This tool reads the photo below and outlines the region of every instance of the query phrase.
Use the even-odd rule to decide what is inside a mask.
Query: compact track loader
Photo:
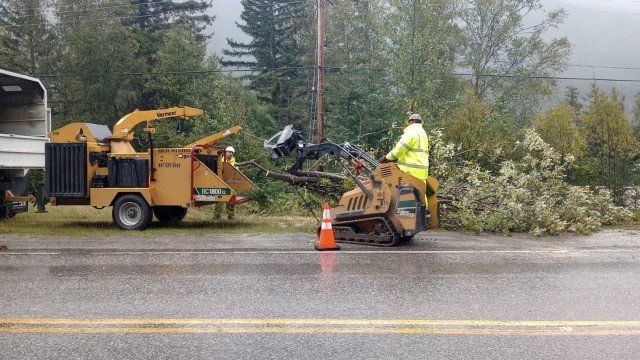
[[[112,132],[104,125],[85,123],[73,123],[51,132],[51,142],[45,145],[45,163],[46,185],[44,195],[52,205],[90,205],[97,208],[113,206],[112,214],[114,222],[122,229],[141,230],[148,226],[154,215],[161,222],[178,221],[184,219],[188,208],[203,206],[219,202],[241,203],[249,200],[239,196],[240,192],[257,188],[254,184],[232,165],[224,161],[224,147],[218,144],[221,140],[242,130],[239,126],[235,126],[182,147],[174,148],[155,148],[153,143],[154,121],[173,118],[183,121],[190,117],[202,115],[202,110],[186,107],[176,107],[167,109],[136,111],[125,116],[116,123]],[[130,142],[134,139],[133,127],[146,122],[143,131],[148,134],[149,150],[144,152],[137,152]]]
[[[287,172],[295,173],[301,170],[306,161],[317,160],[326,155],[336,159],[343,167],[345,171],[356,184],[354,189],[343,194],[338,204],[331,208],[332,222],[336,240],[341,242],[387,246],[392,246],[411,239],[419,232],[436,227],[438,223],[438,207],[436,195],[439,183],[435,178],[429,177],[426,182],[400,170],[394,163],[380,163],[358,147],[348,143],[338,144],[325,140],[318,145],[305,142],[300,133],[290,125],[264,143],[265,149],[273,159],[296,155],[297,161]],[[352,172],[347,164],[355,167]]]

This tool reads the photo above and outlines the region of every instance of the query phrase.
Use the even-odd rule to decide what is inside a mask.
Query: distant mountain
[[[562,7],[570,14],[562,26],[553,33],[554,36],[566,36],[572,44],[572,54],[570,63],[574,65],[598,65],[603,66],[634,67],[639,69],[617,69],[571,66],[560,76],[573,77],[607,78],[624,79],[640,79],[640,3],[632,3],[628,1],[608,1],[578,0],[570,1],[544,0],[545,7],[552,9]],[[602,81],[597,84],[603,89],[608,91],[615,86],[626,98],[626,103],[629,107],[633,97],[640,89],[640,83],[608,82]],[[559,86],[575,86],[584,93],[590,88],[592,82],[569,80],[559,81]]]

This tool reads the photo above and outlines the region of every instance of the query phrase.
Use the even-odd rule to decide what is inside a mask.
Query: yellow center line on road
[[[593,335],[597,336],[620,335],[640,335],[640,321],[614,320],[599,321],[595,320],[501,320],[467,319],[356,319],[322,318],[136,318],[0,318],[0,333],[83,334],[187,334],[212,333],[233,334],[238,333],[253,334],[400,334],[485,335]]]
[[[559,329],[507,329],[473,328],[469,329],[461,328],[379,328],[361,327],[357,328],[303,327],[217,327],[189,327],[175,328],[167,327],[155,328],[133,327],[74,327],[70,328],[54,327],[0,327],[0,333],[73,334],[205,334],[209,333],[230,334],[356,334],[386,334],[409,335],[413,334],[458,335],[521,335],[544,336],[555,335],[602,336],[623,335],[627,336],[640,335],[640,329],[597,329],[572,331]]]
[[[359,319],[337,318],[16,318],[0,318],[0,324],[77,325],[212,325],[338,325],[365,325],[388,326],[490,326],[513,327],[640,327],[640,321],[635,320],[505,320],[467,319]]]

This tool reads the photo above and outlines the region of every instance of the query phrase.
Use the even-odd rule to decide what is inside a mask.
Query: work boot
[[[224,212],[225,203],[219,202],[215,204],[214,211],[214,219],[216,220],[220,220],[222,216],[223,210]]]
[[[229,203],[227,203],[226,206],[228,220],[233,220],[235,217],[235,206]]]

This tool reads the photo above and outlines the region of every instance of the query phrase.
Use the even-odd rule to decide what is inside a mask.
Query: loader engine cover
[[[411,185],[405,185],[398,188],[398,197],[395,211],[398,219],[402,224],[405,230],[405,236],[411,236],[428,228],[428,220],[429,214],[426,213],[426,206],[423,201],[419,201],[420,191]]]

